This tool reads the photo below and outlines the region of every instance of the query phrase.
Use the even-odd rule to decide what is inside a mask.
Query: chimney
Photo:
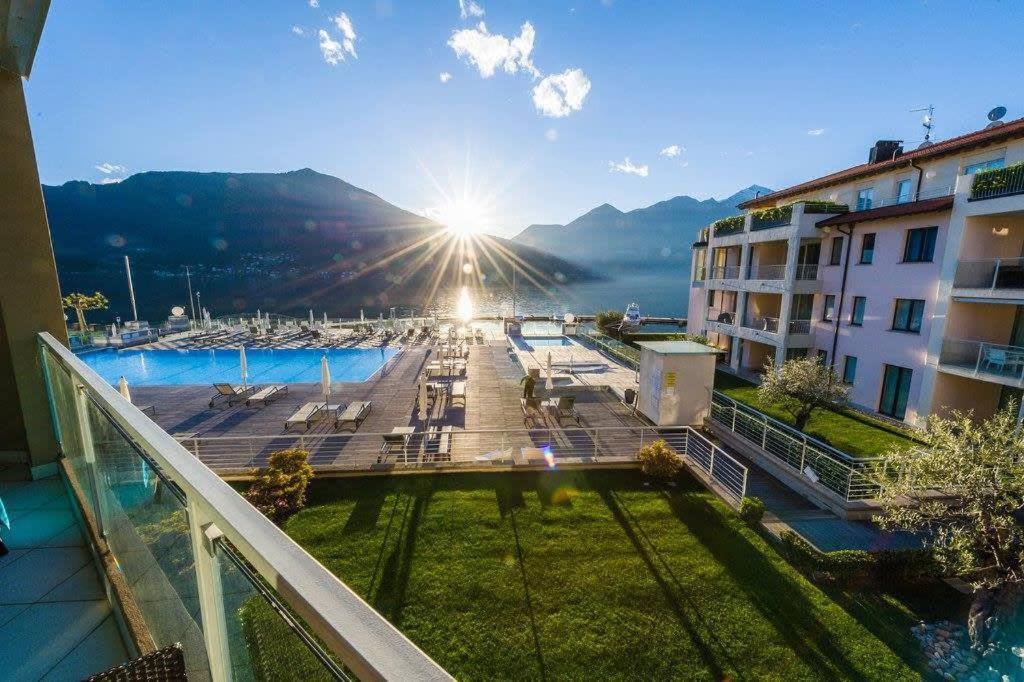
[[[878,140],[870,150],[868,164],[875,164],[894,159],[903,153],[902,140]]]

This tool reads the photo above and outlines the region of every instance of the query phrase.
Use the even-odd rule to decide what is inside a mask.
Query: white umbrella
[[[247,367],[247,361],[244,344],[243,346],[240,346],[240,370],[243,386],[247,386],[247,376],[248,372]]]
[[[421,422],[426,422],[428,418],[428,389],[426,376],[422,376],[420,381],[419,404],[419,418]]]
[[[328,321],[328,316],[326,312],[324,312],[323,315],[323,322],[325,326],[327,325]]]
[[[360,309],[360,322],[365,322],[365,317],[364,310],[362,309]]]
[[[262,322],[262,317],[261,310],[258,308],[256,312],[256,319],[260,322]]]
[[[311,307],[309,310],[309,323],[312,327],[314,320],[313,311]]]
[[[118,389],[121,395],[129,402],[131,402],[131,397],[127,380],[124,376],[120,376],[118,383]]]
[[[329,412],[329,399],[331,392],[331,379],[327,356],[324,354],[321,360],[321,377],[322,393],[325,399],[325,407]]]
[[[552,360],[551,353],[552,352],[548,351],[547,356],[547,371],[546,388],[549,390],[553,389]]]

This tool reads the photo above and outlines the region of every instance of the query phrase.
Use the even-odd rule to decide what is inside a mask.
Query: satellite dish
[[[1007,111],[1006,107],[1002,106],[997,106],[990,111],[987,115],[988,120],[994,122],[998,121],[1006,115]]]
[[[180,306],[173,306],[170,313],[174,316],[182,316],[184,313],[184,308]]]
[[[572,324],[574,323],[576,319],[574,315],[570,313],[566,313],[563,318],[564,322],[567,324]]]

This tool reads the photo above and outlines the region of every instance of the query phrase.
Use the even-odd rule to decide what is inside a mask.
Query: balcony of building
[[[763,373],[770,362],[774,362],[776,355],[776,349],[774,345],[750,339],[740,339],[739,365],[736,369],[744,376],[753,376]]]
[[[982,303],[953,301],[948,311],[945,335],[937,363],[940,372],[1008,386],[1021,387],[1024,382],[1024,306],[995,303]]]
[[[753,244],[749,247],[749,261],[745,275],[747,280],[778,282],[786,279],[786,264],[788,249],[788,240],[777,240],[776,241],[760,242]]]
[[[933,413],[946,417],[957,411],[966,414],[970,413],[975,420],[984,420],[989,418],[1012,402],[1019,408],[1024,391],[1019,387],[991,381],[984,378],[947,372],[939,372],[936,377],[931,408]]]
[[[746,302],[739,332],[744,338],[769,344],[776,344],[780,342],[780,322],[782,303],[782,296],[778,294],[745,292]]]
[[[711,252],[707,274],[707,280],[714,281],[734,281],[740,279],[741,269],[740,265],[743,247],[736,245],[724,247],[715,247]]]
[[[973,202],[1024,194],[1024,163],[1018,163],[1007,167],[980,171],[974,174],[971,183],[969,201]]]
[[[984,302],[1006,302],[1013,303],[1024,301],[1024,260],[1021,256],[1024,251],[1024,212],[966,217],[960,256],[953,282],[952,296],[957,300]]]
[[[704,326],[706,330],[727,334],[735,334],[735,330],[738,296],[738,292],[725,290],[708,290],[707,295],[707,307]]]

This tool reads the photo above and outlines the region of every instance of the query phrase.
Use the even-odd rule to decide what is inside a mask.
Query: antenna
[[[921,147],[929,146],[931,143],[931,133],[934,123],[934,105],[929,105],[925,108],[911,110],[912,113],[917,112],[926,112],[922,119],[922,123],[921,124],[925,131],[924,141],[921,145]]]
[[[990,111],[987,115],[987,117],[990,122],[986,127],[987,128],[995,127],[1004,124],[1001,120],[1007,113],[1006,107],[1002,106],[997,106]]]

